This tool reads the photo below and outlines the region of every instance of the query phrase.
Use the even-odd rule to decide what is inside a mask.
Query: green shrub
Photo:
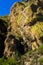
[[[4,59],[4,57],[3,57],[1,58],[0,59],[0,65],[18,65],[17,60],[15,58],[11,57],[7,58],[9,59]]]
[[[43,54],[43,44],[38,48],[38,52],[42,54]]]
[[[40,65],[43,65],[43,58],[40,58],[39,61]]]

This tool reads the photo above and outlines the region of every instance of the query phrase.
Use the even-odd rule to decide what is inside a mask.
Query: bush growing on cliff
[[[39,58],[39,61],[40,65],[43,65],[43,58]]]
[[[14,58],[8,57],[10,58],[6,59],[3,57],[1,58],[0,59],[0,65],[18,65],[17,60]]]
[[[39,47],[38,52],[41,54],[43,54],[43,44]]]

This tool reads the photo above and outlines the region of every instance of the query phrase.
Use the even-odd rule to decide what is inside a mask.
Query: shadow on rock
[[[0,19],[0,57],[4,56],[3,55],[4,49],[5,48],[4,43],[6,37],[7,29],[6,25],[4,24],[6,24],[4,20]]]

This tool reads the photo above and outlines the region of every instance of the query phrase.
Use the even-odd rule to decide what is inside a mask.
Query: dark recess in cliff
[[[6,37],[7,29],[6,25],[5,24],[7,23],[4,23],[5,21],[1,19],[0,20],[0,57],[4,56],[3,55],[4,50],[5,46],[4,45],[4,41]]]

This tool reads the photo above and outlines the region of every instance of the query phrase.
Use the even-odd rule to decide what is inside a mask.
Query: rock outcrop
[[[9,19],[10,19],[10,26],[9,26],[9,31],[6,40],[5,40],[5,44],[7,46],[8,45],[9,48],[9,46],[8,43],[11,44],[11,46],[14,45],[15,48],[16,43],[18,45],[20,46],[20,44],[24,46],[26,45],[27,48],[26,49],[24,48],[24,51],[22,51],[22,52],[26,52],[27,50],[32,49],[33,51],[39,48],[38,48],[41,45],[40,37],[42,37],[43,36],[43,14],[42,13],[43,13],[43,7],[42,7],[42,2],[37,0],[37,1],[33,0],[33,1],[28,1],[28,2],[19,2],[14,4],[13,6],[11,7],[11,11],[10,11]],[[6,50],[4,53],[4,54],[9,53],[7,55],[10,54],[10,51],[9,52],[5,52],[10,49],[8,49],[6,50],[6,47],[5,47],[5,50]],[[17,39],[16,41],[19,41],[20,42],[20,44],[19,43],[15,42],[15,39]],[[10,41],[9,41],[9,36],[11,36],[12,35],[11,39],[10,39]],[[14,39],[12,38],[14,36]],[[13,52],[15,52],[14,50]],[[11,41],[11,40],[13,40]],[[10,43],[10,42],[12,42]],[[8,41],[7,41],[8,40]],[[8,41],[9,41],[9,42]],[[12,44],[13,43],[13,44]],[[11,51],[12,52],[12,51]],[[21,52],[21,51],[20,52]]]
[[[3,52],[4,52],[4,57],[8,58],[9,57],[14,57],[14,54],[15,56],[17,52],[19,56],[20,54],[21,60],[20,58],[21,62],[19,63],[23,63],[22,62],[24,63],[21,65],[35,65],[33,64],[38,65],[40,65],[38,60],[41,55],[42,57],[43,54],[38,52],[38,48],[39,49],[42,44],[43,46],[42,42],[43,44],[43,1],[41,0],[28,0],[24,2],[18,2],[14,4],[11,8],[10,13],[7,19],[7,21],[10,21],[8,22],[7,23],[7,30],[5,26],[5,28],[2,27],[3,25],[0,26],[3,28],[0,28],[1,32],[3,30],[2,34],[3,32],[5,37],[6,36],[3,42],[4,46],[4,48],[5,48]],[[7,35],[6,33],[7,31]],[[0,37],[2,37],[1,35]],[[18,64],[20,65],[22,64]]]

